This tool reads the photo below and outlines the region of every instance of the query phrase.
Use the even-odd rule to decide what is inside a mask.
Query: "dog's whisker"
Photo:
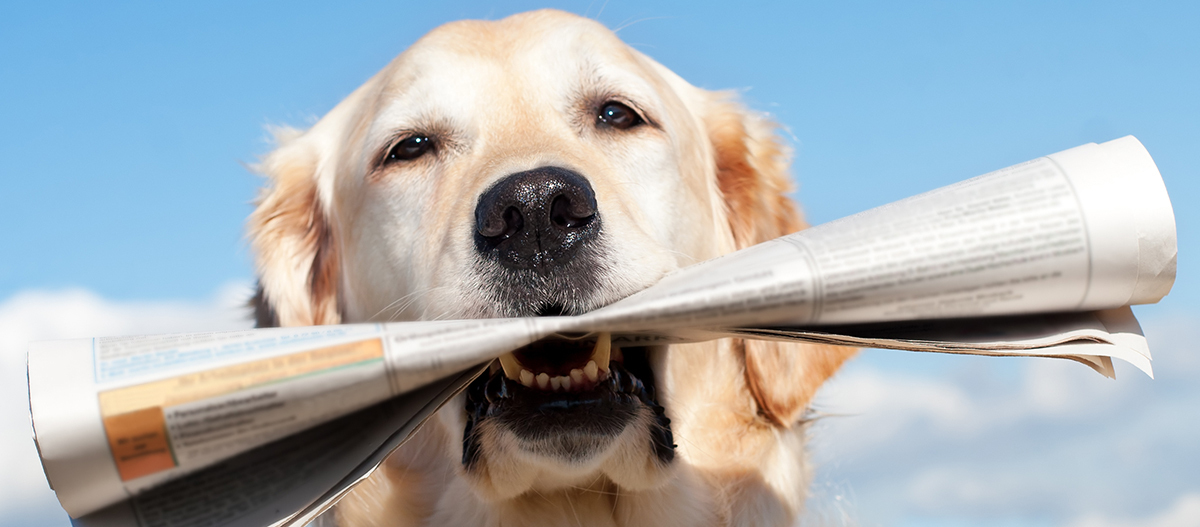
[[[428,288],[424,290],[415,291],[398,299],[398,301],[392,304],[394,305],[401,301],[404,303],[401,303],[393,309],[393,317],[404,311],[414,303],[434,290],[436,288]]]
[[[621,495],[620,488],[616,486],[613,486],[617,489],[613,492],[612,507],[609,514],[615,517],[617,509],[619,499]]]
[[[598,22],[600,17],[603,13],[607,5],[609,0],[605,0],[595,18]]]
[[[414,303],[427,295],[432,293],[439,289],[444,289],[446,286],[434,286],[436,287],[431,287],[419,292],[421,296],[414,296],[416,293],[405,296],[411,297],[407,302],[395,309],[391,317],[389,317],[389,321],[394,321],[398,316],[409,308]]]
[[[673,19],[678,17],[662,16],[656,17],[647,17],[631,21],[627,19],[627,23],[624,23],[620,26],[612,30],[614,33],[618,33],[622,30],[636,24],[647,21],[665,19]]]
[[[368,320],[373,320],[383,313],[399,303],[404,301],[417,295],[425,292],[423,291],[414,291],[397,299],[381,309],[369,318],[368,316]],[[397,311],[403,311],[403,308],[402,308]]]
[[[596,477],[585,487],[574,485],[570,486],[570,488],[583,492],[585,492],[603,495],[613,495],[615,493],[595,488],[597,484],[601,484],[605,474],[596,474]]]
[[[692,255],[676,250],[667,250],[668,254],[671,254],[675,256],[680,259],[688,263],[681,264],[684,266],[693,265],[691,264],[699,263],[701,260]]]
[[[414,303],[441,289],[451,289],[447,286],[432,286],[421,290],[415,291],[404,296],[394,301],[371,317],[369,320],[374,320],[386,311],[390,310],[393,312],[387,318],[388,322],[396,321],[400,314],[407,310]]]
[[[723,457],[712,453],[701,447],[699,443],[692,441],[689,437],[683,436],[677,436],[673,439],[680,442],[685,443],[689,446],[689,450],[701,454],[714,461],[720,461]]]
[[[548,498],[537,489],[532,487],[531,491],[539,497],[546,501],[547,503],[554,504],[554,502]]]
[[[578,527],[582,527],[582,522],[580,518],[574,505],[573,500],[570,493],[567,493],[565,496],[567,504],[570,508],[572,514]]]
[[[576,486],[572,486],[569,488],[583,492],[591,493],[595,494],[602,495],[614,496],[619,494],[619,492],[601,490],[590,488]]]
[[[447,290],[452,288],[445,286],[433,286],[420,291],[417,291],[404,296],[388,306],[392,306],[401,301],[404,301],[404,303],[392,309],[392,313],[387,319],[388,322],[394,322],[403,313],[416,302],[440,290]],[[424,319],[429,319],[424,312],[417,318]],[[388,309],[385,307],[380,313]],[[376,316],[380,315],[377,312]]]
[[[437,321],[446,320],[450,320],[454,318],[452,314],[448,313],[440,313],[432,318],[424,317],[428,320],[433,320]]]

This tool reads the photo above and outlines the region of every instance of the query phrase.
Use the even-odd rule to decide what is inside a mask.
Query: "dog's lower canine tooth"
[[[611,353],[611,335],[607,332],[601,332],[598,335],[595,347],[592,353],[592,357],[598,367],[602,370],[608,371]]]
[[[537,384],[539,388],[544,390],[548,388],[550,384],[550,380],[549,375],[543,372],[537,375],[536,378]]]
[[[510,379],[519,380],[522,369],[518,361],[512,353],[507,353],[498,358],[506,376]]]
[[[594,382],[598,382],[598,367],[595,361],[589,361],[583,370],[583,374],[587,377],[589,381]]]
[[[532,387],[534,383],[534,375],[530,371],[526,369],[521,369],[520,374],[519,380],[525,387]]]

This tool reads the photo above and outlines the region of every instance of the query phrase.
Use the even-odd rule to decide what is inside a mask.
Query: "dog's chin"
[[[599,351],[597,341],[542,341],[507,355],[468,387],[465,399],[466,421],[463,432],[462,465],[468,474],[485,472],[488,466],[523,464],[528,466],[518,471],[536,471],[549,468],[560,475],[586,477],[602,474],[617,482],[630,468],[612,466],[616,464],[630,465],[631,458],[642,458],[635,472],[660,471],[671,464],[675,452],[669,420],[655,398],[654,380],[646,347]],[[645,482],[645,473],[636,477]]]

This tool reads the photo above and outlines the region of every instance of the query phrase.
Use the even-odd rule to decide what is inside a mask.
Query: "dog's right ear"
[[[336,324],[342,321],[338,304],[338,257],[327,209],[318,191],[317,178],[320,156],[313,142],[308,140],[297,130],[286,128],[276,132],[277,149],[268,155],[257,168],[268,178],[268,185],[257,199],[256,208],[248,220],[248,234],[255,257],[259,281],[259,291],[253,301],[258,325],[279,325],[286,326]]]
[[[728,217],[729,225],[737,250],[801,230],[806,226],[798,210],[786,194],[793,189],[788,171],[789,153],[777,132],[777,126],[764,115],[748,110],[730,93],[710,92],[704,120],[713,149],[717,183]],[[802,418],[818,388],[837,371],[841,364],[857,351],[853,348],[756,340],[735,340],[733,345],[743,351],[746,384],[763,417],[781,427],[790,427]]]

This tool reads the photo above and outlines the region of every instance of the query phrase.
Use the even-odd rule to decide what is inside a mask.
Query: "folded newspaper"
[[[1175,277],[1176,239],[1172,209],[1159,172],[1143,146],[1131,136],[1098,145],[1089,144],[1000,170],[679,270],[648,289],[581,316],[366,324],[40,342],[31,344],[28,361],[30,401],[36,441],[47,478],[77,526],[228,526],[303,525],[331,506],[499,355],[540,340],[592,334],[613,346],[663,344],[731,337],[801,341],[904,350],[990,355],[1055,357],[1076,360],[1111,378],[1115,356],[1152,375],[1149,349],[1129,306],[1157,302],[1171,289]]]

